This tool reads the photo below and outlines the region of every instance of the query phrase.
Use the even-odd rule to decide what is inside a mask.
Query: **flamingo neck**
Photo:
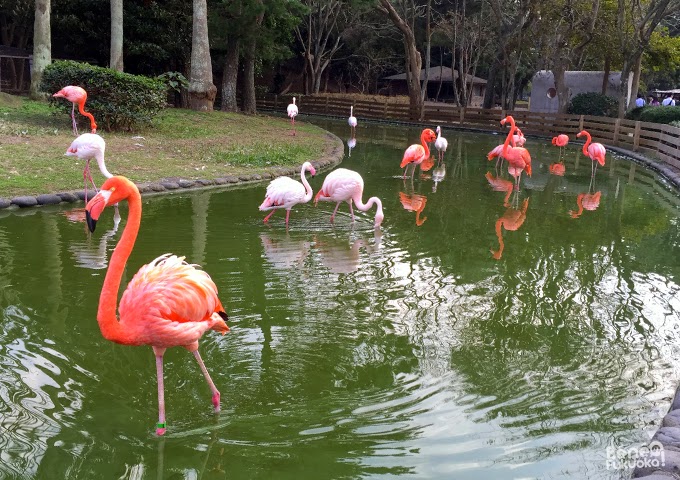
[[[106,178],[110,178],[114,176],[107,170],[104,160],[104,152],[98,152],[95,157],[96,160],[98,164],[98,166],[101,172]]]
[[[302,169],[300,174],[302,183],[305,188],[305,192],[306,192],[304,199],[304,203],[308,202],[312,199],[313,193],[312,189],[306,178],[305,174],[306,170],[306,166],[303,165]]]
[[[362,211],[366,211],[373,207],[373,205],[377,205],[376,217],[383,214],[382,204],[381,200],[377,197],[373,197],[369,198],[365,205],[359,195],[358,198],[353,199],[357,208]]]
[[[512,119],[511,122],[511,128],[509,132],[503,145],[502,155],[505,159],[508,151],[509,145],[509,144],[512,139],[513,142],[513,149],[515,144],[513,136],[515,131],[517,127],[514,125],[514,121]]]
[[[81,114],[89,118],[92,132],[90,133],[96,133],[97,125],[95,121],[94,116],[90,113],[86,111],[85,111],[84,107],[85,101],[78,103],[79,111]]]
[[[588,155],[588,148],[592,141],[591,136],[588,132],[584,131],[584,135],[586,136],[586,141],[582,149],[584,155]]]
[[[128,259],[134,246],[138,233],[141,221],[141,198],[139,192],[135,190],[128,198],[129,211],[127,221],[121,237],[113,252],[101,292],[97,317],[98,322],[102,335],[107,339],[114,342],[124,344],[130,343],[117,318],[116,314],[118,294],[123,273]]]
[[[353,116],[353,106],[351,106],[350,109],[350,116]]]
[[[425,151],[425,158],[428,158],[430,154],[430,150],[429,149],[428,144],[425,139],[425,133],[422,133],[421,136],[421,144],[423,147]]]

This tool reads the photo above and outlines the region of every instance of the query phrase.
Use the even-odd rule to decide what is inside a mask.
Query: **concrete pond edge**
[[[229,175],[212,179],[201,179],[191,180],[179,178],[165,178],[155,182],[136,183],[142,196],[146,196],[216,188],[224,188],[264,182],[280,176],[292,176],[299,175],[300,167],[273,167],[265,172],[257,173],[245,173],[237,175]],[[84,189],[64,192],[40,194],[36,196],[18,196],[11,198],[0,198],[0,211],[12,211],[32,207],[54,205],[62,203],[72,203],[84,201],[85,195]],[[319,157],[311,162],[317,170],[323,170],[339,165],[344,157],[344,143],[340,138],[329,132],[325,132],[326,144],[322,153]],[[90,198],[94,193],[90,192]]]

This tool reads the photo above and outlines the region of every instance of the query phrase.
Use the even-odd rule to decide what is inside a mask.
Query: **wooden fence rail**
[[[435,105],[429,104],[425,106],[423,120],[418,122],[452,127],[499,131],[499,120],[509,113],[514,117],[517,125],[526,134],[549,137],[562,133],[568,134],[572,137],[582,129],[588,130],[595,141],[651,156],[674,169],[680,171],[680,128],[668,125],[605,117],[532,112],[523,110],[509,111],[490,109],[459,107],[444,103]],[[384,101],[370,100],[359,100],[334,96],[315,95],[311,96],[296,97],[300,112],[324,115],[349,116],[350,106],[354,106],[354,116],[381,120],[412,121],[415,117],[408,104],[396,103],[386,96]],[[292,95],[282,96],[270,94],[257,97],[257,108],[285,112],[286,106],[292,102]]]

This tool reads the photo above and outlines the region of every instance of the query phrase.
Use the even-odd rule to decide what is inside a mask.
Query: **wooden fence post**
[[[386,95],[385,98],[384,105],[383,118],[386,118],[387,116],[387,114],[388,98]]]
[[[618,117],[615,122],[614,129],[614,135],[613,139],[614,145],[619,145],[619,139],[618,141],[619,136],[620,126],[620,120]]]
[[[584,115],[580,115],[579,118],[579,131],[582,131],[584,128]]]
[[[464,124],[465,118],[465,107],[462,107],[462,106],[458,108],[460,108],[459,115],[459,124],[462,125]]]
[[[274,108],[277,109],[278,107],[278,94],[275,94],[274,97]]]
[[[329,101],[329,97],[327,94],[325,100],[325,105],[326,113],[328,113]]]
[[[633,151],[637,151],[639,149],[640,131],[640,121],[636,121],[635,124],[634,136],[633,141]]]

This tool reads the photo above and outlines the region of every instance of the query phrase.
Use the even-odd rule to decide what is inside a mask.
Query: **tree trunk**
[[[489,109],[494,107],[495,87],[496,80],[501,63],[502,55],[503,55],[502,46],[499,47],[495,61],[493,61],[489,71],[485,92],[482,108]]]
[[[51,31],[50,24],[51,0],[35,0],[34,38],[33,59],[32,73],[30,89],[30,99],[41,99],[40,88],[40,83],[44,70],[51,62]]]
[[[628,95],[628,101],[627,110],[635,106],[634,102],[637,96],[637,93],[639,89],[640,80],[641,68],[642,55],[639,55],[636,60],[634,69],[633,70],[633,76],[632,80],[631,85],[630,95]]]
[[[264,6],[261,0],[257,1],[261,9],[259,14],[254,19],[250,33],[245,42],[244,77],[243,96],[243,110],[245,113],[254,114],[257,112],[256,103],[256,95],[254,82],[255,78],[255,65],[258,33],[264,17]]]
[[[428,99],[427,90],[429,78],[429,71],[431,63],[431,0],[428,0],[426,8],[426,44],[425,67],[425,76],[421,88],[421,103],[419,115],[421,121],[424,117],[424,102]]]
[[[123,0],[110,0],[111,22],[110,68],[123,73],[124,68],[123,55]]]
[[[602,95],[606,95],[608,87],[610,70],[611,70],[611,60],[609,56],[608,55],[605,59],[604,70],[601,93]]]
[[[240,42],[237,36],[229,35],[226,56],[223,69],[221,109],[223,111],[238,112],[237,91],[237,83],[239,63],[239,54]]]
[[[217,89],[212,80],[212,68],[209,47],[207,12],[207,0],[193,0],[193,17],[192,40],[191,63],[191,70],[189,82],[189,106],[192,110],[205,111],[212,111],[216,95]]]
[[[558,98],[558,114],[566,114],[569,101],[569,90],[566,85],[565,79],[566,65],[562,62],[558,60],[557,63],[553,69],[554,80]],[[558,55],[557,58],[561,58]]]

